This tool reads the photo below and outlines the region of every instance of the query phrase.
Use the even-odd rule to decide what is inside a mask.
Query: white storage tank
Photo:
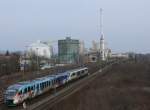
[[[39,40],[35,43],[33,43],[27,47],[27,51],[28,55],[33,55],[34,54],[40,57],[42,57],[50,59],[52,55],[51,50],[51,48],[49,47],[50,46],[44,43]]]

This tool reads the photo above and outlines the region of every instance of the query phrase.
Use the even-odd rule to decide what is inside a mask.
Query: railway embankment
[[[99,76],[93,81],[77,92],[67,98],[56,104],[51,108],[48,109],[51,110],[149,110],[150,108],[150,103],[149,105],[150,97],[150,63],[148,62],[127,62],[125,63],[112,65],[112,67],[106,71],[108,73],[102,76]]]

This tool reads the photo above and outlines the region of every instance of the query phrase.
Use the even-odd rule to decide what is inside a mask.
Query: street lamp
[[[37,52],[37,75],[39,72],[39,67],[38,56],[38,49],[40,48],[36,48]]]
[[[26,63],[27,54],[27,50],[28,46],[25,46],[25,49],[23,57],[23,81],[25,77],[26,68],[27,62]]]
[[[55,86],[54,91],[54,95],[56,95],[56,87],[57,83],[56,79],[57,79],[55,74]]]
[[[24,52],[23,59],[23,79],[24,81],[25,71],[26,60],[26,56]]]

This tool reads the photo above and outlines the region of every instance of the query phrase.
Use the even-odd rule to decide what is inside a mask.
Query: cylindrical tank
[[[31,54],[37,55],[37,56],[46,58],[50,59],[51,57],[51,48],[46,44],[45,44],[38,40],[37,42],[32,44],[28,46],[27,51],[28,55],[33,55]]]

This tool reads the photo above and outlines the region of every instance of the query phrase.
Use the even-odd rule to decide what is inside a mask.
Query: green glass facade
[[[66,63],[64,64],[68,63],[66,64],[70,63],[69,64],[73,63],[77,63],[79,58],[79,40],[75,40],[70,38],[70,37],[65,38],[67,39],[62,40],[58,40],[58,51],[59,59],[60,63]]]

